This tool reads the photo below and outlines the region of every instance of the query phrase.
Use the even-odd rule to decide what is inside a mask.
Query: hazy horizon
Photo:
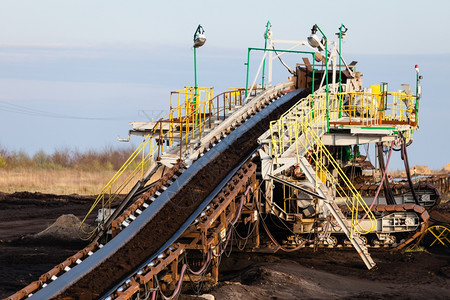
[[[331,41],[336,39],[335,33],[342,22],[348,27],[347,37],[343,42],[343,55],[347,61],[358,60],[357,70],[363,73],[364,86],[388,82],[390,91],[397,91],[402,83],[415,84],[414,64],[419,64],[422,76],[423,96],[421,100],[419,116],[420,127],[409,150],[410,165],[426,165],[439,170],[449,162],[446,150],[450,147],[447,135],[450,128],[446,119],[450,105],[444,90],[447,71],[450,67],[449,41],[441,38],[449,27],[446,11],[450,8],[450,2],[440,1],[439,11],[420,1],[367,1],[363,3],[350,0],[325,2],[327,8],[320,13],[299,17],[294,12],[289,19],[283,5],[275,6],[269,1],[218,3],[212,9],[208,1],[195,1],[180,4],[174,9],[170,3],[151,4],[145,1],[137,1],[132,5],[124,5],[116,1],[63,1],[45,0],[37,2],[1,1],[8,2],[8,9],[0,12],[0,91],[0,147],[12,150],[23,150],[31,155],[40,150],[50,153],[56,149],[73,147],[79,150],[100,149],[106,146],[130,147],[117,141],[117,136],[126,137],[130,128],[129,122],[159,117],[168,110],[170,92],[194,84],[192,37],[197,25],[202,24],[206,31],[207,42],[198,52],[198,82],[200,86],[214,86],[216,95],[229,87],[244,87],[247,47],[262,47],[264,43],[263,34],[267,20],[271,21],[275,39],[305,39],[314,23],[319,24]],[[318,11],[314,4],[285,1],[292,7],[291,11]],[[274,77],[274,83],[284,81],[290,74],[277,64],[277,73]],[[393,159],[392,169],[402,169],[401,159]],[[286,59],[290,66],[301,60],[297,55]],[[234,18],[236,13],[253,12],[247,18]],[[142,138],[134,137],[132,143],[139,144]],[[375,12],[383,12],[383,23]]]

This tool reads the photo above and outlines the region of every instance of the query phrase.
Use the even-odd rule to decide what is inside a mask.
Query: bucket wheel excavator
[[[413,95],[408,91],[388,92],[386,83],[363,89],[362,74],[356,71],[356,62],[347,63],[341,54],[337,42],[328,42],[318,26],[314,25],[308,41],[279,41],[272,39],[269,22],[265,28],[265,48],[249,48],[247,66],[250,70],[250,53],[262,53],[261,67],[268,61],[269,81],[255,84],[260,68],[253,83],[245,88],[233,88],[215,96],[211,87],[189,87],[170,93],[170,112],[158,121],[131,123],[130,135],[143,136],[143,141],[99,195],[88,214],[97,213],[97,223],[93,226],[85,220],[81,228],[83,238],[90,242],[87,246],[7,299],[139,299],[148,297],[170,299],[179,294],[183,281],[218,280],[220,256],[233,244],[241,251],[294,251],[307,246],[354,247],[368,270],[376,266],[368,251],[369,247],[404,247],[426,230],[429,220],[428,210],[441,201],[439,190],[429,183],[394,183],[389,181],[386,172],[392,152],[399,149],[407,164],[406,146],[411,143],[413,130],[417,129],[420,93]],[[292,73],[287,82],[272,85],[272,61],[279,61]],[[377,146],[378,169],[358,149],[371,144]],[[303,62],[290,69],[281,57],[290,53],[304,54]],[[275,46],[290,42],[292,47],[286,50]],[[339,42],[343,35],[341,25]],[[389,157],[384,164],[386,152]]]

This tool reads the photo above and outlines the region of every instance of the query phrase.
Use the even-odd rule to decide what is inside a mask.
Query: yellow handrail
[[[136,183],[138,179],[142,179],[146,170],[152,165],[154,155],[157,150],[158,146],[148,134],[143,141],[130,156],[127,160],[106,185],[99,194],[84,218],[83,219],[80,226],[80,231],[87,236],[81,238],[90,239],[101,225],[109,218],[111,211],[111,205],[121,193],[128,192],[127,188],[132,181]],[[91,229],[85,228],[85,223],[88,217],[94,210],[100,203],[104,214],[107,207],[108,215],[104,216],[102,221],[95,228]],[[125,172],[129,169],[133,169],[129,173]],[[148,145],[148,152],[144,151]],[[127,175],[124,179],[123,175]]]
[[[387,92],[383,93],[363,92],[347,92],[343,93],[329,94],[330,112],[330,122],[345,122],[349,124],[375,125],[392,124],[407,124],[413,127],[417,127],[417,119],[415,105],[416,97],[402,92]]]
[[[434,241],[429,245],[432,246],[437,242],[438,242],[443,246],[448,247],[449,244],[450,246],[450,238],[449,240],[448,236],[450,233],[450,229],[444,225],[440,224],[442,225],[434,225],[428,228],[426,232],[430,232],[434,237]]]
[[[226,118],[228,113],[243,104],[245,89],[239,88],[230,88],[225,92],[213,98],[213,87],[198,87],[196,96],[194,87],[185,87],[184,89],[171,92],[170,99],[170,110],[168,114],[156,122],[150,134],[146,136],[144,140],[131,155],[128,159],[101,191],[84,218],[80,227],[81,231],[90,238],[94,235],[97,229],[105,222],[109,215],[105,216],[103,222],[100,222],[98,226],[91,230],[86,230],[85,223],[88,217],[100,203],[104,213],[106,208],[110,208],[106,211],[110,213],[111,203],[116,200],[119,194],[126,192],[126,188],[132,181],[136,182],[138,178],[142,179],[145,173],[155,162],[155,156],[161,156],[165,150],[163,141],[167,141],[170,146],[178,142],[181,154],[183,147],[187,148],[190,140],[196,138],[201,138],[204,133],[205,128],[213,126],[211,120],[213,116]],[[149,149],[145,150],[148,145]]]
[[[345,203],[352,215],[351,229],[351,233],[355,231],[362,234],[366,234],[369,233],[375,229],[377,222],[374,215],[352,183],[348,178],[325,146],[321,141],[319,136],[314,131],[309,128],[312,128],[305,123],[304,129],[306,134],[312,137],[308,144],[313,145],[315,143],[316,147],[312,147],[311,157],[315,164],[315,173],[325,184],[327,180],[329,182],[335,187],[336,194],[343,199],[344,199]],[[358,215],[361,211],[367,215],[370,222],[370,227],[365,229],[358,221]],[[331,167],[338,172],[338,176],[341,180],[341,183],[335,178],[323,162],[324,156]],[[302,146],[307,147],[306,143]],[[342,186],[347,187],[343,190]]]
[[[314,162],[315,170],[315,181],[317,186],[319,180],[325,183],[328,181],[334,186],[337,194],[343,198],[352,215],[351,227],[350,230],[352,235],[354,231],[365,234],[371,232],[376,226],[376,219],[358,192],[322,142],[320,138],[326,129],[327,122],[326,117],[326,95],[311,95],[301,100],[286,112],[277,120],[271,122],[270,127],[272,147],[277,164],[285,152],[295,146],[295,152],[299,163],[301,155],[306,155],[310,162]],[[368,217],[370,221],[370,228],[366,229],[362,228],[358,220],[358,214],[361,209]],[[324,163],[325,158],[331,167],[336,170],[342,183],[339,183]],[[330,112],[330,119],[337,117],[338,112]],[[347,189],[339,188],[343,184]]]

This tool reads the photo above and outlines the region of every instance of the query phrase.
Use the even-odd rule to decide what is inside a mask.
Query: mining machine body
[[[364,89],[362,83],[362,74],[356,71],[356,62],[347,63],[343,57],[337,43],[317,38],[319,28],[316,24],[308,41],[279,41],[272,39],[269,22],[265,28],[265,48],[249,48],[246,68],[250,68],[250,53],[264,53],[260,66],[268,62],[268,82],[250,84],[247,76],[246,88],[232,88],[215,96],[212,87],[187,87],[170,93],[170,112],[161,119],[150,122],[131,122],[130,135],[141,136],[144,140],[99,195],[89,212],[99,214],[93,230],[82,224],[82,235],[90,244],[8,299],[81,299],[111,299],[172,298],[180,292],[183,281],[218,280],[220,257],[232,245],[239,251],[265,252],[292,251],[311,246],[354,247],[368,270],[376,266],[369,253],[368,247],[390,246],[403,247],[410,243],[426,229],[429,217],[427,211],[439,202],[439,192],[431,183],[395,184],[388,182],[384,160],[385,151],[400,148],[404,156],[418,122],[419,93],[413,95],[405,89],[399,92],[388,92],[386,83]],[[369,179],[363,171],[375,169],[371,162],[357,152],[357,148],[369,144],[378,145],[380,167]],[[291,74],[286,82],[272,84],[272,63],[279,60]],[[282,54],[300,53],[306,56],[293,69],[283,62]],[[278,46],[291,43],[289,50]]]

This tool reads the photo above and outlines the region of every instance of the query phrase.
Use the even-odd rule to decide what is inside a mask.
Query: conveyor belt
[[[132,276],[145,266],[155,259],[158,255],[164,251],[178,239],[184,232],[194,221],[207,206],[219,193],[228,183],[235,174],[251,157],[256,151],[256,150],[242,160],[215,188],[211,194],[199,205],[193,214],[189,217],[172,237],[154,254],[146,261],[142,264],[131,274],[122,280],[117,284],[109,291],[99,299],[105,299],[114,291],[120,286],[124,284],[127,279]]]
[[[257,145],[256,139],[268,129],[270,121],[276,119],[300,99],[308,94],[308,90],[296,90],[283,96],[263,109],[232,132],[228,136],[200,158],[190,167],[170,186],[133,222],[112,240],[79,265],[61,276],[45,288],[34,294],[34,299],[67,298],[98,298],[145,262],[167,246],[171,237],[184,230],[182,225],[189,225],[191,219],[196,217],[201,208],[201,204],[207,204],[206,200],[226,178],[246,156],[254,150]],[[156,238],[152,243],[148,244],[152,237]],[[180,215],[182,211],[186,216]]]

